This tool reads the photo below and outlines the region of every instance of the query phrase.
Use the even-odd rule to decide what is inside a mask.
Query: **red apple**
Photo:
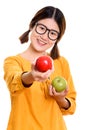
[[[62,77],[60,76],[55,77],[52,81],[52,85],[55,89],[57,92],[61,92],[66,89],[67,84],[66,80]]]
[[[46,72],[47,70],[52,69],[52,61],[50,57],[51,56],[41,56],[37,58],[36,61],[35,67],[38,71],[42,72]]]

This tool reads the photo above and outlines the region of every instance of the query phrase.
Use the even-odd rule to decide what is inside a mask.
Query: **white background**
[[[66,32],[59,44],[60,50],[61,55],[63,55],[68,59],[70,66],[74,82],[77,92],[77,106],[75,114],[73,115],[68,116],[64,117],[68,128],[68,130],[86,130],[87,128],[86,122],[87,110],[87,94],[86,90],[87,86],[87,58],[86,59],[87,51],[86,47],[87,41],[87,17],[86,0],[31,0],[33,1],[25,0],[13,0],[15,1],[9,0],[4,0],[0,1],[0,52],[0,130],[6,130],[7,125],[9,116],[10,108],[10,98],[8,90],[5,83],[3,79],[3,64],[4,58],[10,55],[14,55],[20,52],[29,46],[27,44],[23,45],[21,45],[18,39],[18,38],[22,33],[28,29],[28,26],[31,19],[36,12],[41,8],[47,5],[52,5],[57,7],[61,9],[63,12],[66,18],[67,25]]]

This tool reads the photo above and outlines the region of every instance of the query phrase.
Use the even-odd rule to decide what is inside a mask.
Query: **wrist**
[[[70,102],[67,98],[62,98],[64,99],[57,100],[58,105],[59,103],[60,108],[62,108],[66,110],[70,107],[71,103]]]
[[[64,99],[67,101],[68,105],[67,107],[63,107],[66,111],[71,105],[70,101],[66,98]]]
[[[25,87],[29,87],[33,84],[33,80],[32,77],[31,72],[23,72],[21,76],[22,83],[24,86]]]

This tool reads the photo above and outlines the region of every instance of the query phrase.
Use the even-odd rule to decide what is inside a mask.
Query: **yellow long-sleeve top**
[[[4,78],[10,92],[11,100],[11,110],[8,125],[7,130],[67,130],[64,119],[63,120],[63,115],[72,114],[75,112],[76,106],[76,93],[73,82],[71,74],[67,60],[63,57],[57,58],[59,59],[54,60],[54,66],[55,70],[54,71],[51,75],[50,78],[50,83],[54,77],[58,76],[58,75],[62,76],[67,80],[69,88],[69,91],[67,95],[67,99],[70,101],[71,105],[67,110],[64,109],[59,107],[55,99],[50,96],[48,92],[48,87],[49,83],[48,80],[43,82],[34,81],[32,85],[28,88],[25,88],[22,83],[21,79],[21,75],[22,73],[27,71],[31,71],[31,63],[27,60],[23,58],[18,54],[19,55],[8,57],[6,58],[4,62]]]

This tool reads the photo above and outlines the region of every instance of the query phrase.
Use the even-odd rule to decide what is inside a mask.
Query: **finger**
[[[49,93],[52,97],[53,95],[52,86],[50,84],[49,89]]]
[[[57,92],[54,87],[52,89],[53,95],[58,96],[56,95],[60,95],[61,94]]]
[[[35,64],[34,61],[31,65],[31,69],[34,69],[35,68]]]

